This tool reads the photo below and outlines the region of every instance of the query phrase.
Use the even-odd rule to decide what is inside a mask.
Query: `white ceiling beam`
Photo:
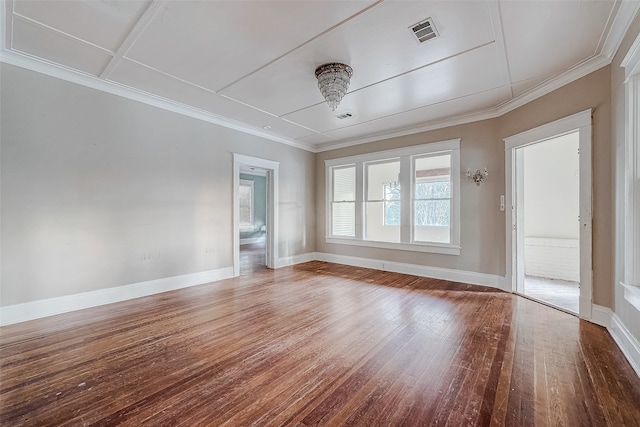
[[[488,3],[492,25],[494,30],[495,40],[499,53],[500,52],[498,68],[499,67],[500,76],[505,85],[508,84],[512,99],[514,96],[511,78],[511,74],[509,66],[508,59],[504,37],[504,31],[499,2],[496,0]]]
[[[124,57],[127,52],[136,41],[148,25],[165,4],[168,0],[153,0],[142,15],[134,25],[124,40],[114,54],[112,58],[101,73],[99,77],[106,80],[111,73]]]

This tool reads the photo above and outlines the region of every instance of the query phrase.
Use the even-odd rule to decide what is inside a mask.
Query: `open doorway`
[[[591,109],[515,135],[505,139],[506,206],[512,213],[506,216],[506,277],[507,287],[515,292],[578,315],[589,321],[592,317],[592,201],[591,128]]]
[[[250,274],[260,269],[276,267],[278,232],[278,189],[279,163],[264,159],[234,153],[233,198],[234,211],[233,220],[233,229],[234,277],[243,274]]]
[[[267,223],[267,171],[253,166],[241,165],[240,170],[239,197],[239,228],[240,250],[240,274],[245,275],[260,271],[266,268],[266,245]]]
[[[579,308],[580,264],[579,187],[579,132],[576,131],[516,149],[516,193],[518,194],[516,210],[519,217],[518,237],[523,249],[520,254],[524,268],[524,281],[522,291],[524,295],[568,311],[578,314]]]

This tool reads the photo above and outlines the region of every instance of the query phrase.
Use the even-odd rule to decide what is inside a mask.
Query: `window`
[[[338,167],[332,170],[333,195],[331,204],[332,218],[332,235],[339,236],[355,236],[355,166]]]
[[[459,145],[460,139],[435,143],[326,161],[327,193],[327,242],[334,243],[449,254],[459,254]]]
[[[400,161],[395,159],[378,162],[371,162],[365,163],[366,184],[365,217],[365,240],[389,242],[400,242],[400,231],[401,193],[398,182],[400,170]]]
[[[624,240],[624,270],[622,279],[625,290],[625,298],[640,311],[640,117],[640,36],[638,36],[621,65],[625,68],[626,110],[626,126],[622,173],[624,174],[623,181],[623,193],[620,198],[623,204],[624,219],[622,223]]]
[[[384,200],[385,201],[384,208],[384,217],[383,224],[386,226],[400,226],[400,188],[399,183],[395,182],[383,184]]]
[[[254,216],[253,211],[254,189],[254,182],[250,180],[245,180],[241,179],[239,187],[239,228],[241,232],[254,231],[254,222],[253,220]]]
[[[440,154],[431,156],[414,159],[414,169],[415,173],[414,180],[415,185],[414,206],[414,241],[450,243],[451,205],[451,154]]]

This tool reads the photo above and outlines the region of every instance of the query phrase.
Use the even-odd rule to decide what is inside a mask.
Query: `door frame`
[[[266,261],[267,267],[272,269],[277,268],[278,252],[278,205],[279,171],[279,162],[269,160],[245,155],[237,153],[233,153],[233,273],[235,278],[240,275],[240,249],[239,204],[240,171],[242,166],[254,167],[266,170],[266,204],[267,216],[266,221],[267,225],[266,240]]]
[[[509,137],[504,139],[505,145],[505,172],[506,206],[512,210],[505,217],[506,288],[516,293],[522,291],[521,286],[524,276],[522,218],[517,212],[518,200],[523,195],[518,193],[518,174],[522,173],[522,156],[517,155],[517,149],[577,131],[579,132],[580,165],[579,178],[580,195],[579,200],[580,230],[580,284],[579,317],[589,320],[592,318],[592,168],[592,110],[589,109],[572,115]]]

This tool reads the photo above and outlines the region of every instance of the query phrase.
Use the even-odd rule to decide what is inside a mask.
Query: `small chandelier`
[[[318,85],[319,89],[332,111],[335,111],[348,89],[350,81],[353,71],[351,67],[345,64],[339,63],[328,63],[318,67],[315,71],[316,78],[318,79]]]
[[[479,186],[480,184],[485,182],[487,177],[488,177],[488,172],[486,166],[482,172],[479,169],[474,173],[473,174],[469,168],[465,174],[467,177],[469,181],[473,181],[474,182]]]

